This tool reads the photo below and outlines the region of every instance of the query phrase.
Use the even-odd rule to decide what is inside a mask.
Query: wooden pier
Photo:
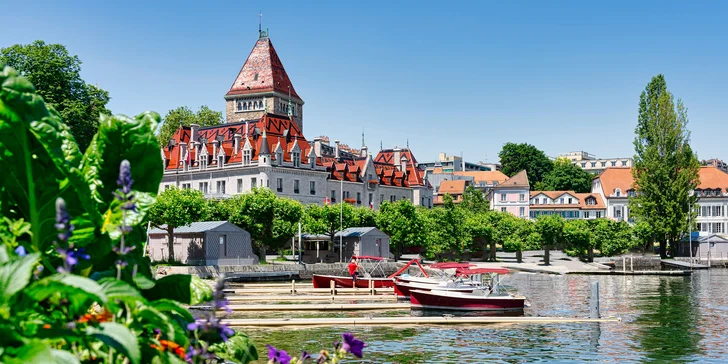
[[[304,302],[309,301],[397,301],[397,297],[394,295],[315,295],[292,295],[265,295],[235,296],[228,296],[226,297],[232,304],[240,301],[298,301]]]
[[[709,266],[700,264],[692,263],[686,262],[675,260],[660,260],[661,265],[671,267],[682,269],[688,269],[696,270],[709,269]]]
[[[605,318],[582,318],[548,317],[454,317],[447,316],[443,317],[378,317],[322,318],[268,319],[223,319],[222,322],[232,327],[279,327],[296,326],[300,327],[315,326],[374,326],[385,325],[389,326],[396,325],[468,325],[509,324],[541,324],[570,323],[621,322],[620,318],[611,317]]]
[[[634,271],[612,270],[595,270],[593,271],[573,271],[567,272],[567,274],[584,275],[626,275],[624,276],[633,275],[647,275],[670,276],[689,276],[692,272],[688,270],[686,271],[681,270],[667,271]]]
[[[332,303],[326,304],[266,304],[238,305],[232,304],[227,306],[234,312],[250,312],[273,311],[358,311],[381,310],[410,310],[411,306],[410,303],[357,303],[353,304],[349,303]],[[210,310],[213,306],[191,306],[192,309]]]

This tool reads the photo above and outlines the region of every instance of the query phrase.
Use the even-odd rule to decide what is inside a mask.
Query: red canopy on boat
[[[436,263],[430,264],[427,266],[428,268],[439,269],[466,269],[476,265],[468,263],[446,262],[441,262],[443,263]]]
[[[372,260],[384,260],[386,259],[382,257],[370,256],[352,256],[352,259],[357,259],[357,260],[361,259]]]
[[[458,276],[480,274],[486,273],[507,274],[509,273],[509,270],[505,268],[485,268],[463,269],[461,268],[456,270],[456,273]]]

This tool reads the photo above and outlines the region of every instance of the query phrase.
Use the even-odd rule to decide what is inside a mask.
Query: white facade
[[[713,234],[725,234],[728,228],[728,194],[723,194],[723,196],[715,197],[700,197],[696,206],[697,214],[696,222],[697,224],[697,231],[699,231],[701,236],[707,236]]]
[[[605,194],[602,187],[601,182],[598,177],[592,181],[592,193],[597,193],[601,196],[606,208],[606,217],[618,221],[631,221],[628,203],[629,195],[634,193],[631,191],[623,191],[618,188],[609,194]]]

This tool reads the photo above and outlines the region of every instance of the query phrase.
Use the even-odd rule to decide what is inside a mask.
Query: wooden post
[[[332,296],[335,296],[336,294],[335,283],[332,279],[330,282],[330,291]]]
[[[597,319],[601,318],[600,314],[599,289],[599,282],[597,281],[591,283],[590,307],[590,318]]]
[[[630,256],[630,271],[633,272],[634,272],[633,265],[633,256]]]
[[[374,282],[373,280],[369,280],[369,291],[370,295],[374,295],[375,293],[374,286]]]
[[[623,272],[626,272],[626,259],[623,255],[622,259],[623,261]]]
[[[296,279],[292,280],[292,283],[291,294],[294,295],[296,294],[296,284],[295,280]]]

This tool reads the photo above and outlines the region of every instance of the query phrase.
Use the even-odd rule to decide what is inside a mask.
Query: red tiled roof
[[[633,182],[632,169],[628,167],[610,167],[605,170],[595,178],[600,180],[603,192],[605,196],[611,196],[615,193],[616,189],[620,189],[622,197],[627,197],[627,191],[633,189]]]
[[[714,189],[721,189],[721,191],[728,191],[728,174],[713,166],[705,166],[700,168],[699,172],[700,182],[696,189]]]
[[[500,184],[507,180],[509,177],[500,171],[456,171],[452,174],[460,176],[470,176],[474,178],[474,182],[477,184],[481,182],[484,182],[491,185],[494,181]]]
[[[526,188],[530,187],[528,179],[526,170],[522,170],[513,176],[499,184],[499,185],[495,187],[526,187]]]
[[[446,180],[441,182],[438,191],[438,195],[443,195],[448,193],[454,196],[463,194],[466,188],[467,182],[466,180]]]
[[[226,96],[235,95],[241,95],[275,91],[287,95],[290,89],[291,95],[300,99],[293,86],[272,43],[268,37],[261,37],[256,43]]]

